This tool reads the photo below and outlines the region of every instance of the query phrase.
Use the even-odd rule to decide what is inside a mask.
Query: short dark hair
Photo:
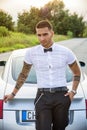
[[[41,20],[43,21],[39,21],[36,25],[36,28],[40,28],[49,27],[47,28],[51,30],[52,28],[53,30],[52,24],[47,20]]]

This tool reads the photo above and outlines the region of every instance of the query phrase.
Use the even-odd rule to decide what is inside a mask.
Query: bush
[[[19,44],[14,44],[13,48],[16,49],[25,48],[26,46],[22,44],[17,43]]]
[[[87,37],[87,26],[84,30],[83,35],[83,37]]]
[[[9,36],[10,33],[9,32],[7,28],[3,26],[0,26],[0,36],[2,37]]]
[[[68,30],[67,35],[70,39],[71,38],[73,37],[73,32],[69,31]]]

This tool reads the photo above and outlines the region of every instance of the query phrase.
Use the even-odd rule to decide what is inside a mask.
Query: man
[[[36,33],[38,38],[40,42],[40,45],[34,46],[36,47],[29,48],[25,55],[24,64],[22,71],[19,76],[14,89],[12,93],[8,95],[5,95],[4,99],[6,103],[9,100],[13,99],[25,81],[25,80],[27,77],[32,65],[33,65],[36,71],[38,88],[37,94],[35,100],[36,120],[36,130],[52,130],[50,129],[57,130],[65,130],[65,129],[68,124],[68,112],[71,102],[72,101],[77,89],[80,79],[80,70],[75,57],[71,50],[58,44],[54,43],[52,39],[54,34],[52,26],[50,22],[46,20],[41,20],[36,26]],[[73,73],[73,78],[72,89],[69,93],[66,84],[66,77],[65,73],[67,65],[69,66]]]

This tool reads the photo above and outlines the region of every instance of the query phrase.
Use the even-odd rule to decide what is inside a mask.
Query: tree
[[[14,30],[14,22],[12,22],[12,17],[8,14],[1,10],[0,11],[0,26],[5,26],[5,27],[9,29],[7,30]]]
[[[60,0],[54,0],[49,2],[45,5],[44,6],[42,9],[42,14],[41,15],[43,18],[53,20],[53,18],[55,18],[59,16],[61,12],[61,9],[62,11],[64,7],[64,3]]]
[[[51,20],[52,24],[53,24],[55,33],[60,34],[67,35],[68,32],[72,32],[73,36],[76,37],[81,37],[83,34],[84,28],[85,26],[85,22],[83,22],[83,17],[78,17],[78,16],[75,12],[72,16],[69,12],[69,10],[65,10],[64,8],[65,6],[63,2],[64,1],[58,0],[55,0],[51,1],[44,6],[43,11],[45,13],[42,13],[43,18]]]
[[[55,23],[53,19],[55,15],[55,18],[61,9],[62,11],[62,9],[64,6],[63,2],[59,0],[52,0],[54,1],[50,2],[41,8],[39,9],[35,7],[30,7],[32,8],[28,11],[24,11],[22,14],[18,14],[18,25],[17,23],[18,27],[18,31],[24,32],[27,33],[35,33],[35,27],[36,23],[40,20],[45,19],[51,20],[52,23]]]
[[[78,17],[79,16],[75,13],[69,17],[69,29],[72,33],[73,31],[73,36],[76,37],[82,37],[83,35],[84,30],[85,26],[85,22],[83,21],[83,17],[82,16]]]
[[[40,20],[40,13],[38,8],[32,7],[31,7],[30,11],[25,11],[21,14],[18,14],[18,31],[20,31],[26,33],[35,33],[35,27],[36,23]]]
[[[67,35],[68,32],[71,32],[72,33],[74,37],[79,37],[83,36],[84,26],[85,28],[85,22],[83,22],[83,17],[78,17],[78,16],[75,12],[72,16],[69,12],[69,10],[65,10],[64,7],[65,7],[63,1],[59,0],[53,0],[49,2],[41,8],[40,9],[33,7],[32,6],[30,10],[25,12],[25,11],[21,14],[18,15],[18,31],[24,32],[27,33],[35,33],[35,27],[36,23],[40,20],[46,19],[50,20],[53,25],[54,30],[56,34],[60,34]]]

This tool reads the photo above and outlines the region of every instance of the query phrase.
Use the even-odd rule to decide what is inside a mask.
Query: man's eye
[[[42,35],[44,36],[49,35],[47,34],[49,33],[45,33],[45,34]]]
[[[40,37],[42,35],[38,34],[36,35]]]

